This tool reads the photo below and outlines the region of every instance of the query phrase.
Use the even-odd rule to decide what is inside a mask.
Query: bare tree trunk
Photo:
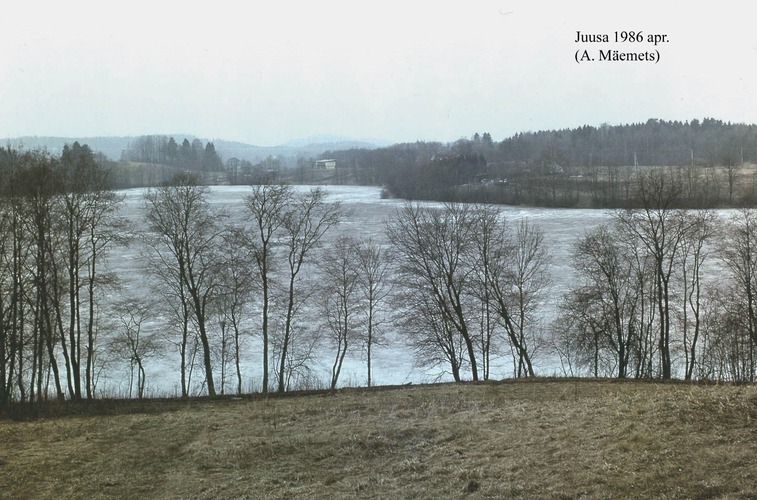
[[[290,274],[290,278],[288,290],[288,298],[283,336],[281,340],[281,350],[278,371],[278,392],[284,392],[286,389],[286,365],[291,334],[295,298],[294,287],[295,275]]]

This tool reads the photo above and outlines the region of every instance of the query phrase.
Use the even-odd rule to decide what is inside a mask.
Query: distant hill
[[[279,157],[284,163],[293,165],[298,157],[307,158],[316,157],[329,150],[370,149],[389,145],[385,142],[334,136],[315,136],[307,138],[297,139],[279,146],[258,146],[241,142],[218,139],[199,139],[204,143],[209,141],[214,143],[215,148],[224,161],[232,157],[257,163],[270,156]],[[0,145],[9,144],[26,149],[45,149],[54,154],[60,154],[65,144],[76,142],[89,145],[92,150],[103,153],[109,158],[116,161],[120,159],[122,153],[137,136],[73,137],[39,136],[26,136],[0,139]],[[188,134],[159,134],[172,137],[180,144],[185,138],[191,141],[198,137]]]
[[[122,152],[127,146],[129,142],[134,137],[120,137],[116,136],[102,137],[65,137],[43,136],[25,136],[16,138],[6,138],[0,139],[0,145],[4,146],[9,143],[14,146],[28,150],[39,149],[45,149],[54,154],[60,154],[64,146],[77,141],[81,144],[87,144],[93,151],[100,152],[104,154],[111,159],[115,160],[119,160]]]
[[[390,146],[390,142],[378,139],[360,138],[353,138],[344,136],[326,135],[316,135],[292,140],[282,145],[284,146],[297,148],[318,147],[324,147],[328,150],[365,148],[369,149],[379,147]]]

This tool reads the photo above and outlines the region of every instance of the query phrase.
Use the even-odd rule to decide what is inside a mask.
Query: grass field
[[[449,384],[370,390],[343,390],[334,394],[303,394],[284,397],[178,401],[112,402],[44,409],[40,415],[0,419],[0,497],[9,498],[514,498],[757,498],[757,386],[706,385],[539,379],[520,382]]]

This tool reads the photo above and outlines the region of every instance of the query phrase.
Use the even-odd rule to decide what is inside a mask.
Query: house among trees
[[[316,161],[314,167],[317,170],[336,170],[336,159],[322,159]]]

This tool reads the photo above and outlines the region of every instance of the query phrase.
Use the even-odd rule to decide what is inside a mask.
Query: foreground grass
[[[545,498],[757,498],[757,387],[672,384],[537,380],[526,382],[422,386],[373,391],[348,390],[332,395],[311,395],[263,400],[207,400],[127,406],[98,414],[47,417],[24,421],[0,420],[0,496],[10,498],[120,497],[137,498],[482,498],[500,497]]]

